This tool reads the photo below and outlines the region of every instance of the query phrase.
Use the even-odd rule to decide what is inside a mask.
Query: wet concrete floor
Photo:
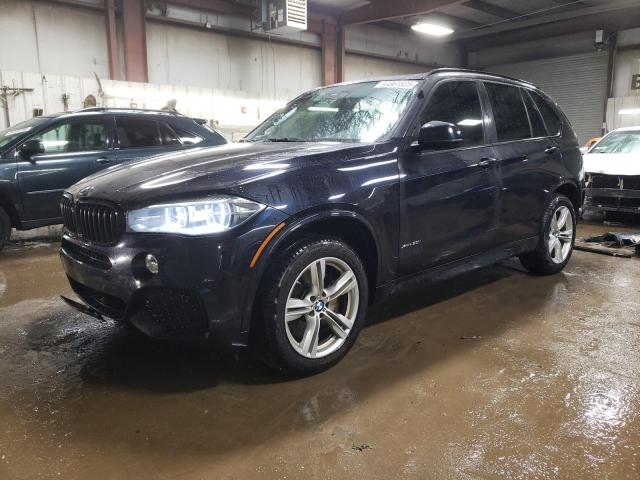
[[[70,293],[57,259],[57,245],[10,248],[0,255],[0,479],[248,479],[259,478],[368,479],[475,479],[504,478],[639,479],[640,471],[640,261],[576,252],[565,273],[543,279],[525,274],[515,260],[446,283],[393,297],[371,310],[369,324],[348,356],[334,369],[311,378],[289,379],[274,375],[242,353],[217,353],[208,347],[155,343],[124,327],[77,314],[61,302],[57,295]],[[613,228],[584,224],[579,231],[593,233]]]

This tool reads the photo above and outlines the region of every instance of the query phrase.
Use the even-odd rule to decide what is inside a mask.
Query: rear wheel
[[[11,222],[9,217],[3,208],[0,207],[0,250],[2,250],[6,243],[9,239],[11,234]]]
[[[549,275],[557,273],[563,270],[572,255],[576,232],[576,213],[570,200],[565,195],[555,194],[544,213],[542,221],[542,230],[536,250],[520,255],[520,259],[524,267],[536,275]]]
[[[252,331],[252,340],[258,348],[262,358],[274,367],[294,373],[310,374],[327,369],[339,361],[353,345],[364,321],[368,298],[367,276],[361,260],[353,250],[338,239],[312,237],[296,243],[281,253],[274,261],[268,274],[263,295],[257,305],[257,320]]]

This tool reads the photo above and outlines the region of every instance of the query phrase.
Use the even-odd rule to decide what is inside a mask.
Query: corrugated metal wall
[[[590,138],[601,135],[606,100],[608,55],[605,51],[518,63],[492,66],[486,69],[493,72],[530,81],[556,100],[568,117],[577,133],[581,143],[586,143]]]

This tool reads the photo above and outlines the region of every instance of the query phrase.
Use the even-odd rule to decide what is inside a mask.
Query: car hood
[[[640,154],[612,154],[588,153],[583,156],[584,162],[584,170],[588,173],[594,173],[610,175],[640,175]]]
[[[260,143],[231,144],[215,147],[193,149],[156,156],[111,167],[84,179],[67,190],[75,196],[104,199],[124,204],[146,203],[159,200],[196,197],[200,194],[216,192],[228,192],[240,195],[255,190],[252,186],[259,183],[272,184],[282,175],[296,169],[312,167],[326,162],[349,158],[356,153],[370,150],[373,146],[364,144],[323,142],[317,143]]]

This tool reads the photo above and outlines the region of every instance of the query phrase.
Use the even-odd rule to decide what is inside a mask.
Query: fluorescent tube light
[[[450,28],[439,25],[428,23],[419,23],[412,26],[411,28],[415,31],[426,34],[439,37],[448,35],[454,32],[454,30]]]

